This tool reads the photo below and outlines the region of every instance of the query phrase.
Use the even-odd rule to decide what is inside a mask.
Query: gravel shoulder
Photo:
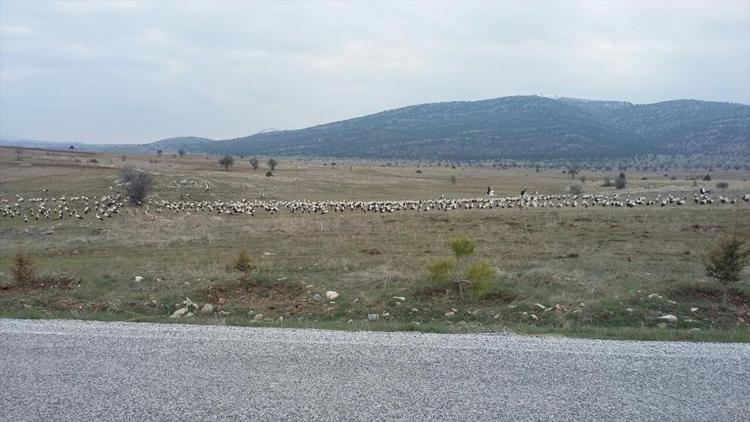
[[[553,418],[559,420],[743,420],[750,412],[750,344],[613,341],[486,334],[444,334],[357,332],[109,322],[0,319],[0,420],[248,420],[536,420]]]

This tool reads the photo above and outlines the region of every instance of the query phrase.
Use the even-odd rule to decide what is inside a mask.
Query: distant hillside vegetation
[[[479,101],[462,101],[416,105],[298,130],[271,130],[240,138],[218,141],[205,138],[187,137],[172,138],[140,145],[86,145],[81,150],[152,152],[160,149],[166,152],[177,152],[180,148],[189,153],[248,155],[427,160],[594,159],[601,157],[620,157],[647,154],[726,154],[750,156],[750,106],[741,104],[683,100],[678,100],[642,105],[619,101],[598,101],[570,98],[552,98],[537,96],[515,96]]]
[[[738,104],[680,100],[643,105],[614,101],[595,101],[565,98],[558,99],[534,96],[516,96],[481,101],[436,103],[412,106],[299,130],[264,133],[215,143],[211,145],[215,153],[377,158],[394,159],[453,159],[486,160],[508,158],[524,158],[537,159],[616,156],[626,156],[649,153],[683,154],[750,153],[750,106]]]

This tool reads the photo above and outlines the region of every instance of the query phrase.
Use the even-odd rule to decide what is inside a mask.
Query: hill
[[[677,100],[649,104],[535,96],[515,96],[478,101],[461,101],[415,105],[297,130],[270,130],[239,138],[217,141],[205,138],[187,137],[170,138],[146,144],[75,145],[78,149],[117,152],[153,152],[159,149],[173,153],[181,149],[191,153],[246,155],[436,160],[558,159],[577,158],[622,157],[647,154],[728,154],[744,156],[750,155],[750,106],[741,104],[685,100]]]
[[[600,101],[532,96],[518,96],[479,101],[424,104],[386,111],[358,118],[297,130],[262,133],[212,144],[216,152],[243,154],[420,159],[466,159],[473,160],[510,158],[552,159],[556,158],[629,156],[649,153],[680,154],[750,153],[750,106],[738,104],[683,100],[640,105],[617,101]]]

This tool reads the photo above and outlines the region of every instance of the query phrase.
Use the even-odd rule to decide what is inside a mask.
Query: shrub
[[[582,193],[583,193],[583,186],[580,184],[574,184],[570,186],[569,187],[569,191],[573,194],[578,195]]]
[[[138,205],[143,201],[151,190],[153,185],[153,177],[148,173],[140,169],[128,168],[124,168],[121,173],[121,180],[127,192],[128,197],[131,203]]]
[[[617,190],[618,189],[624,189],[626,186],[626,176],[625,174],[621,172],[615,180],[614,184]]]
[[[711,175],[707,174],[703,177],[703,181],[710,181],[712,180]]]
[[[465,236],[462,236],[455,238],[449,242],[449,246],[454,253],[457,261],[459,261],[461,257],[472,254],[476,246],[475,242]]]
[[[721,241],[712,251],[711,249],[706,258],[706,275],[719,281],[723,287],[723,296],[722,303],[727,306],[729,299],[729,289],[731,285],[737,282],[741,279],[741,273],[750,260],[750,247],[749,249],[746,242],[735,237]]]
[[[716,184],[716,187],[721,189],[725,189],[729,187],[729,183],[727,182],[720,182]]]
[[[11,274],[16,284],[22,286],[29,286],[35,279],[35,273],[33,265],[33,260],[31,256],[19,248],[17,250],[13,259],[13,265],[11,269]]]
[[[93,163],[98,163],[98,160],[96,158],[92,158],[88,160],[88,162]]]
[[[226,154],[223,158],[219,159],[218,163],[223,166],[225,170],[229,170],[227,169],[234,164],[234,160],[232,156]]]
[[[278,164],[277,160],[276,160],[272,158],[268,160],[267,164],[271,171],[274,171],[276,167]]]
[[[265,174],[266,177],[270,177],[274,176],[272,172],[273,171],[267,171]]]
[[[457,179],[455,175],[451,175],[451,184],[454,185],[457,183]]]
[[[184,149],[180,149],[178,152],[178,153],[181,158],[185,156],[186,152]]]
[[[245,249],[242,249],[234,259],[232,263],[232,268],[237,271],[241,273],[240,277],[240,281],[246,284],[249,282],[249,277],[251,272],[257,268],[252,262],[250,257]]]
[[[258,158],[254,157],[249,159],[249,162],[252,168],[252,169],[257,170],[259,167],[260,162],[259,162]]]
[[[496,271],[485,261],[479,261],[472,264],[467,271],[466,277],[471,284],[472,291],[475,297],[482,297],[488,293],[492,286],[492,277]]]
[[[428,274],[428,279],[433,282],[442,284],[451,281],[455,267],[455,261],[448,257],[441,257],[429,264],[427,268]]]

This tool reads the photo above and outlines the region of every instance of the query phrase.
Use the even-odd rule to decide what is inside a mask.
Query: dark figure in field
[[[521,191],[520,196],[523,197],[524,197],[527,191],[527,189],[525,189]]]

